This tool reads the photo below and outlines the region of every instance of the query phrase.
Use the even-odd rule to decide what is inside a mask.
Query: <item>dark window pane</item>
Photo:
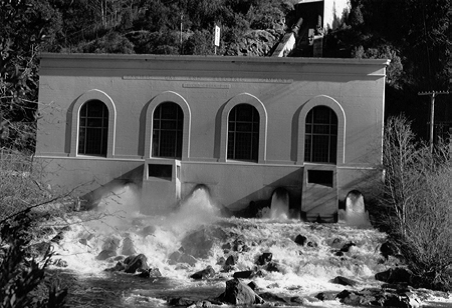
[[[178,158],[182,157],[183,124],[183,112],[179,105],[171,102],[166,102],[159,105],[154,112],[153,125],[153,146],[152,155],[155,157]]]
[[[171,180],[172,176],[172,165],[153,164],[149,164],[148,167],[148,176],[151,177],[155,177],[164,179],[169,180]]]
[[[324,186],[333,187],[333,171],[321,170],[308,170],[308,183],[319,184]]]
[[[80,111],[79,128],[79,139],[78,154],[97,155],[105,156],[107,151],[108,133],[108,110],[106,106],[103,102],[96,100],[85,102]]]
[[[311,109],[306,117],[305,148],[305,161],[309,162],[332,163],[336,163],[337,149],[337,117],[333,110],[325,106],[318,106]]]
[[[228,121],[228,146],[227,155],[228,159],[232,159],[252,161],[258,161],[259,131],[259,115],[256,109],[252,105],[244,104],[239,104],[231,110]]]

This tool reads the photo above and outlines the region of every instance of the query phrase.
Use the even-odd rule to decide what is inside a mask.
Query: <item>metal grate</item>
[[[249,161],[258,161],[259,130],[259,115],[256,109],[252,106],[248,104],[239,104],[232,109],[229,115],[228,128],[228,159],[244,160]]]
[[[325,106],[316,106],[308,114],[306,118],[305,149],[305,161],[309,162],[332,163],[336,163],[337,149],[337,130],[338,122],[337,117],[333,110]]]
[[[176,158],[182,158],[183,125],[184,118],[182,109],[176,103],[166,102],[159,105],[154,112],[153,125],[153,157]]]
[[[108,121],[109,115],[108,110],[105,104],[98,100],[93,100],[85,103],[82,107],[80,112],[79,133],[79,141],[78,154],[95,155],[106,156],[107,151],[108,131]]]

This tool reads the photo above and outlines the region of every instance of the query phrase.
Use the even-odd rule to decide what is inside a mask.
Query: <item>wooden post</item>
[[[430,124],[430,138],[429,142],[430,146],[430,151],[433,152],[433,148],[434,128],[434,113],[435,101],[435,97],[438,95],[445,94],[449,94],[449,92],[447,91],[432,91],[430,92],[419,92],[418,95],[428,95],[431,97]]]

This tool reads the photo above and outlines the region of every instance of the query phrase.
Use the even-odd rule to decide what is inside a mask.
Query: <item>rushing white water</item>
[[[289,195],[287,191],[282,189],[278,189],[273,192],[272,196],[271,201],[270,211],[266,213],[263,217],[263,218],[267,218],[281,220],[285,220],[289,218]]]
[[[72,228],[55,248],[60,258],[66,261],[69,269],[82,280],[84,279],[109,294],[114,294],[117,307],[165,307],[165,298],[187,296],[200,299],[218,296],[224,289],[226,280],[231,279],[234,272],[257,269],[256,261],[264,252],[270,252],[278,266],[278,271],[264,271],[264,275],[252,279],[263,292],[267,291],[282,296],[298,296],[303,298],[303,307],[345,307],[337,301],[319,301],[313,297],[320,292],[349,290],[382,285],[373,278],[375,274],[394,265],[380,257],[379,247],[387,235],[370,228],[357,228],[341,224],[328,224],[306,223],[296,220],[220,218],[218,210],[205,189],[198,189],[182,203],[178,211],[167,217],[152,217],[144,216],[133,210],[133,191],[125,188],[122,194],[115,194],[113,198],[124,197],[122,201],[111,207],[109,199],[95,212],[81,212],[75,217],[69,218]],[[113,249],[120,255],[131,241],[134,252],[144,254],[150,267],[159,269],[164,278],[151,280],[143,280],[130,274],[120,274],[105,273],[105,269],[114,266],[117,261],[114,256],[102,261],[96,259],[103,249]],[[226,237],[216,237],[205,258],[197,258],[194,264],[181,263],[175,264],[168,259],[174,252],[179,251],[186,236],[201,228],[220,230]],[[188,278],[195,272],[206,268],[210,265],[217,274],[215,279],[198,281]],[[232,272],[224,272],[219,260],[233,254],[238,255],[238,261]],[[357,287],[346,287],[330,282],[337,276],[344,276],[359,282]],[[247,247],[235,252],[233,248],[225,249],[225,245],[238,239]],[[307,238],[306,245],[299,245],[294,240],[299,234]],[[345,246],[352,243],[351,248],[341,253],[337,253]]]
[[[352,192],[347,195],[346,201],[346,207],[345,211],[341,210],[339,213],[339,220],[344,223],[350,226],[361,228],[367,228],[371,227],[368,210],[366,212],[365,206],[364,199],[362,194],[358,192]]]

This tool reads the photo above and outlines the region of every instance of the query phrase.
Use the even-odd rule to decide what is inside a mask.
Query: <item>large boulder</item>
[[[227,236],[225,232],[218,228],[208,228],[206,227],[191,233],[184,238],[181,243],[184,252],[196,258],[204,259],[208,257],[215,241],[218,240],[225,240]]]
[[[110,250],[103,250],[96,256],[96,260],[103,261],[111,257],[116,256],[116,251]]]
[[[236,279],[233,279],[226,282],[226,287],[225,292],[221,294],[218,298],[219,301],[227,304],[238,305],[249,305],[262,304],[264,303],[263,299],[259,296],[247,285],[243,283]]]
[[[102,246],[102,250],[116,251],[120,245],[121,240],[120,239],[115,237],[112,237],[105,240]]]
[[[131,256],[125,259],[124,262],[126,265],[124,272],[128,273],[142,272],[149,269],[149,267],[147,263],[147,258],[144,254],[140,254],[135,256]]]
[[[266,252],[264,253],[258,257],[256,264],[260,266],[266,265],[267,264],[272,261],[272,258],[273,256],[271,252]]]
[[[341,276],[336,276],[331,282],[333,283],[342,285],[347,286],[355,286],[359,283],[357,281]]]
[[[299,245],[304,246],[307,242],[307,237],[300,234],[298,235],[297,235],[294,241],[296,243]]]
[[[397,256],[401,254],[400,250],[394,242],[390,241],[385,241],[380,247],[380,252],[383,257],[387,259],[390,257],[388,256]]]
[[[192,256],[180,251],[174,251],[169,257],[169,263],[170,265],[174,265],[182,263],[187,264],[191,266],[193,266],[196,264],[197,260]]]
[[[378,273],[375,275],[375,279],[381,281],[386,282],[392,284],[403,283],[410,284],[413,282],[414,274],[409,270],[405,268],[395,267],[397,268],[392,268],[386,271]]]
[[[138,233],[144,237],[148,236],[149,235],[153,235],[155,233],[156,229],[157,228],[151,225],[145,227]]]
[[[255,272],[251,270],[246,270],[248,271],[242,271],[236,272],[233,274],[233,278],[236,278],[249,279],[255,276]]]
[[[125,269],[125,265],[121,262],[117,262],[114,267],[108,268],[104,270],[110,272],[123,271]]]
[[[198,280],[204,279],[211,278],[215,276],[215,270],[209,265],[203,270],[197,272],[190,276],[190,278]]]
[[[263,292],[265,293],[260,293],[259,296],[264,300],[268,302],[271,302],[278,306],[281,305],[287,304],[289,301],[284,298],[277,295],[273,293],[269,292]]]
[[[145,278],[151,278],[158,277],[162,277],[162,275],[159,269],[157,268],[149,268],[149,269],[138,274],[138,277]]]
[[[374,289],[370,288],[368,289],[364,289],[360,291],[353,291],[345,290],[341,292],[336,296],[343,304],[355,306],[377,306],[401,308],[416,308],[420,307],[421,302],[417,295],[411,292],[402,292],[394,290],[390,291],[382,289]]]
[[[231,255],[226,259],[225,264],[227,266],[233,266],[237,264],[238,262],[238,255],[234,254]]]

